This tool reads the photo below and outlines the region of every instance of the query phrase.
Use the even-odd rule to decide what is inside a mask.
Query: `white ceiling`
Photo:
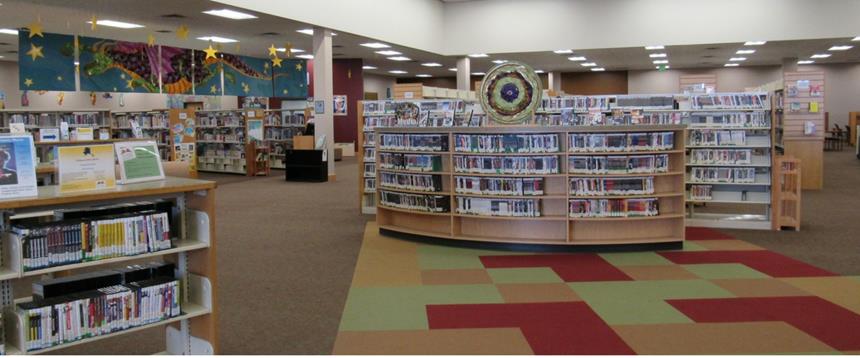
[[[202,14],[206,10],[229,7],[212,1],[200,0],[169,1],[165,0],[134,1],[130,0],[4,0],[0,6],[0,28],[21,28],[40,17],[45,31],[144,42],[149,34],[155,34],[158,44],[200,49],[207,47],[209,42],[194,39],[200,36],[215,35],[239,40],[239,50],[232,44],[223,45],[223,51],[252,56],[265,57],[269,46],[283,47],[287,41],[295,48],[311,51],[312,36],[296,33],[297,29],[310,28],[309,24],[245,10],[260,18],[249,20],[233,20]],[[783,63],[781,59],[795,57],[806,60],[812,54],[825,52],[831,45],[850,44],[856,46],[849,51],[836,52],[828,59],[817,59],[815,63],[860,62],[860,42],[852,42],[847,38],[838,38],[773,41],[761,46],[749,47],[756,49],[756,53],[748,55],[735,55],[736,51],[744,47],[742,43],[731,43],[669,46],[663,51],[647,51],[642,47],[633,47],[602,49],[574,49],[574,54],[557,55],[550,51],[492,54],[487,58],[472,58],[472,72],[486,71],[494,65],[491,61],[495,59],[520,60],[544,71],[589,71],[577,62],[568,61],[567,57],[580,55],[608,70],[642,70],[655,69],[648,52],[665,52],[672,68],[722,67],[731,57],[742,56],[747,58],[741,66],[776,65]],[[379,67],[366,73],[389,75],[388,70],[404,70],[408,72],[399,77],[413,77],[418,74],[428,74],[438,77],[449,77],[455,74],[449,68],[455,67],[456,58],[399,46],[392,44],[392,48],[413,59],[409,62],[394,62],[359,44],[377,40],[337,31],[338,35],[333,38],[335,58],[362,58],[365,64]],[[146,26],[141,29],[124,30],[100,26],[94,33],[86,23],[94,14],[99,18],[137,23]],[[10,35],[0,34],[0,60],[12,61],[16,60],[17,38]],[[173,32],[183,23],[190,29],[189,40],[178,40]],[[420,64],[428,62],[441,63],[441,67],[425,67]],[[169,18],[162,15],[180,14],[185,18]]]

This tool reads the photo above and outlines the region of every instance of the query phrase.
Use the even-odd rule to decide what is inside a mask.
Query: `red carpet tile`
[[[741,263],[742,264],[773,277],[806,277],[835,276],[835,274],[791,258],[769,251],[761,250],[759,251],[704,251],[692,252],[688,251],[660,252],[658,253],[675,264]]]
[[[617,268],[609,263],[597,254],[548,254],[546,255],[533,255],[529,256],[521,255],[480,256],[480,259],[485,268],[513,268],[536,267],[550,267],[564,282],[603,281],[632,281],[633,279]]]
[[[713,229],[701,227],[686,227],[686,240],[730,240],[735,239],[731,236],[723,233]]]
[[[603,354],[628,355],[636,353],[584,302],[554,302],[548,303],[496,304],[472,304],[428,305],[426,309],[430,329],[496,328],[509,327],[519,327],[535,354],[585,354],[590,355]]]
[[[719,322],[782,321],[812,336],[838,350],[860,350],[860,315],[818,297],[810,296],[797,297],[732,298],[718,299],[693,299],[667,300],[668,303],[695,321],[712,323]]]

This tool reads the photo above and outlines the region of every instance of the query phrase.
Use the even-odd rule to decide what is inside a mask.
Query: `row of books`
[[[442,171],[442,159],[440,155],[409,154],[410,153],[393,153],[381,152],[379,155],[379,168],[382,169],[408,170],[425,172],[438,171]]]
[[[691,107],[695,109],[769,109],[770,105],[767,93],[716,93],[712,94],[691,95],[690,98]]]
[[[755,168],[733,168],[711,167],[693,167],[690,171],[690,181],[695,182],[735,183],[754,183],[756,179],[756,172]]]
[[[363,161],[366,162],[375,162],[376,160],[376,151],[375,147],[366,147],[364,148]]]
[[[36,224],[20,224],[13,226],[11,232],[13,239],[19,240],[22,250],[24,271],[28,271],[50,267],[124,256],[130,256],[169,249],[171,248],[170,226],[167,213],[148,211],[122,217],[104,217],[82,220]]]
[[[669,150],[674,149],[674,132],[652,132],[649,133],[570,133],[568,138],[569,144],[568,152],[609,152],[632,151],[646,151]]]
[[[678,112],[648,112],[641,110],[634,110],[626,111],[619,109],[614,110],[610,113],[598,110],[593,110],[586,113],[582,113],[576,112],[572,109],[562,109],[560,113],[537,113],[535,116],[535,124],[547,126],[602,126],[625,125],[674,125],[681,124],[683,119],[682,114]]]
[[[379,136],[379,144],[381,149],[396,150],[431,151],[448,151],[448,136],[444,134],[394,134],[386,133]]]
[[[197,122],[196,123],[198,128],[215,127],[244,127],[244,118],[241,113],[237,112],[228,111],[226,112],[198,112],[196,118]]]
[[[380,172],[379,178],[381,187],[419,191],[438,192],[442,191],[442,178],[440,175],[420,174],[394,173],[386,172]]]
[[[456,192],[462,194],[497,195],[509,195],[513,196],[534,195],[544,195],[544,178],[507,178],[483,177],[455,176]]]
[[[563,109],[587,110],[596,109],[608,110],[619,108],[635,109],[639,108],[660,109],[670,109],[674,108],[675,102],[674,96],[670,94],[664,95],[628,95],[606,96],[569,96],[547,97],[543,98],[540,106],[540,110],[549,111]]]
[[[569,216],[575,218],[583,218],[636,217],[655,216],[659,215],[659,200],[656,198],[631,198],[629,199],[572,199],[569,203]]]
[[[397,208],[436,213],[443,213],[450,212],[450,197],[441,195],[429,195],[402,193],[380,190],[379,195],[381,205]]]
[[[690,153],[690,164],[724,164],[729,165],[733,164],[738,165],[746,165],[751,164],[752,154],[752,149],[692,149]]]
[[[269,126],[298,126],[300,127],[305,125],[305,115],[303,111],[283,111],[281,112],[271,112],[266,116],[264,121],[264,125]]]
[[[283,140],[292,139],[294,136],[302,134],[302,127],[266,127],[264,133],[264,139],[272,141],[275,140]]]
[[[578,178],[574,177],[569,179],[570,195],[583,196],[627,195],[642,195],[654,193],[654,177],[614,178]]]
[[[539,199],[509,199],[487,198],[465,197],[456,197],[456,213],[463,214],[485,216],[525,217],[541,217],[541,204]]]
[[[65,122],[71,125],[88,125],[96,127],[106,125],[105,117],[100,113],[17,113],[9,116],[9,123],[22,123],[28,126],[59,126],[59,123]]]
[[[691,185],[689,191],[691,200],[712,200],[712,190],[713,186],[709,185]]]
[[[375,177],[376,169],[376,163],[371,162],[369,163],[364,163],[364,172],[363,176],[366,177]]]
[[[715,146],[738,145],[746,145],[747,141],[747,131],[741,130],[706,130],[692,130],[689,134],[689,144],[695,146]]]
[[[114,115],[115,127],[122,128],[132,128],[132,121],[139,127],[142,128],[169,129],[169,118],[166,112],[145,113],[131,113],[120,115]]]
[[[669,172],[669,156],[665,154],[659,155],[619,156],[569,156],[569,173],[584,174],[626,174],[635,173],[648,174]]]
[[[380,127],[397,127],[397,120],[396,116],[392,115],[387,115],[383,116],[364,117],[364,131],[371,131],[375,128]]]
[[[364,178],[364,186],[365,192],[371,192],[375,191],[376,187],[376,178]]]
[[[707,113],[691,113],[689,121],[690,127],[727,127],[750,128],[766,128],[770,126],[769,112],[709,112]]]
[[[366,146],[375,146],[376,142],[376,133],[371,131],[365,131],[367,132],[363,132],[364,139],[363,140],[363,145]]]
[[[455,172],[462,173],[497,174],[556,174],[560,172],[559,167],[560,161],[559,156],[531,156],[513,157],[491,156],[454,156]]]
[[[99,271],[80,275],[47,280],[34,283],[34,298],[31,302],[19,303],[16,308],[17,313],[25,318],[23,330],[25,340],[23,349],[29,352],[108,334],[154,323],[181,315],[180,282],[173,277],[173,264],[154,263],[146,265],[137,265],[118,270]]]
[[[244,159],[245,155],[245,151],[236,149],[235,147],[231,148],[213,148],[210,146],[199,152],[201,156],[206,157],[232,158],[239,159]]]
[[[559,134],[454,134],[455,151],[461,152],[484,153],[550,153],[559,152]]]
[[[222,142],[243,143],[244,139],[244,133],[240,132],[228,131],[230,132],[216,133],[208,132],[204,132],[198,133],[197,141],[202,142]]]
[[[390,100],[385,100],[373,101],[363,100],[363,106],[362,110],[365,115],[371,114],[375,114],[394,113],[395,106],[395,102]]]

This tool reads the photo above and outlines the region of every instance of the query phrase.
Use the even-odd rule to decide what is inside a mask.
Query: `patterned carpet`
[[[843,277],[709,229],[689,228],[683,251],[616,253],[537,254],[469,249],[422,244],[380,236],[374,221],[368,224],[333,353],[338,354],[751,354],[840,353],[860,354],[860,277]]]

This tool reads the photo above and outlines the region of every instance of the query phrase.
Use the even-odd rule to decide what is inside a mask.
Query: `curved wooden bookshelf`
[[[377,182],[381,172],[389,172],[439,176],[442,181],[443,192],[428,192],[378,187],[376,196],[377,208],[377,220],[382,233],[391,235],[432,240],[459,245],[466,243],[478,245],[533,245],[572,250],[580,246],[633,245],[668,247],[680,247],[684,240],[685,198],[686,129],[684,125],[641,125],[635,126],[567,127],[525,126],[459,128],[376,128],[377,135],[388,134],[438,135],[447,136],[448,150],[440,152],[388,150],[376,146],[376,153],[409,153],[442,155],[444,172],[425,172],[402,170],[377,170]],[[568,134],[576,133],[595,134],[620,132],[636,133],[673,132],[673,146],[670,150],[594,152],[568,152]],[[492,135],[497,134],[557,134],[560,145],[559,152],[539,153],[484,153],[457,151],[454,134]],[[569,173],[569,158],[575,156],[631,156],[668,154],[668,171],[653,173],[591,174]],[[543,156],[558,156],[559,162],[558,173],[536,174],[473,173],[458,171],[455,161],[458,156],[516,157]],[[658,215],[648,216],[573,218],[569,213],[571,200],[617,200],[654,198],[658,204]],[[514,179],[529,178],[543,178],[543,195],[470,194],[457,192],[457,177],[502,178]],[[653,178],[654,194],[608,195],[573,195],[571,189],[570,178],[589,178],[626,179],[640,177]],[[481,215],[457,212],[459,198],[473,198],[491,200],[536,200],[540,202],[540,216],[533,217],[521,216]],[[446,197],[450,206],[448,212],[440,213],[405,209],[386,206],[380,199],[379,190]]]

